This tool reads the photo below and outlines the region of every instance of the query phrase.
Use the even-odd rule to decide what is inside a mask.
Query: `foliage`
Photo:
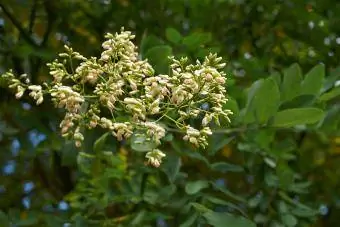
[[[228,103],[223,104],[223,110],[231,110],[230,121],[220,119],[221,127],[214,127],[206,149],[194,147],[184,140],[182,130],[168,130],[159,148],[167,155],[159,169],[145,166],[141,152],[133,151],[128,143],[120,142],[100,128],[82,131],[84,138],[81,149],[62,137],[57,129],[64,113],[54,108],[53,101],[47,97],[39,106],[34,106],[41,96],[36,93],[36,102],[25,96],[18,102],[4,79],[0,79],[1,92],[0,123],[1,164],[0,187],[0,222],[2,226],[62,226],[65,222],[75,226],[209,226],[337,226],[339,210],[339,111],[339,69],[335,68],[339,61],[339,33],[337,24],[340,6],[336,1],[239,1],[188,0],[132,1],[125,0],[109,1],[53,1],[34,0],[30,1],[2,1],[0,15],[0,71],[4,72],[13,69],[13,75],[27,74],[27,78],[15,78],[21,81],[36,84],[53,80],[44,64],[53,60],[65,44],[87,56],[101,56],[99,46],[106,32],[116,33],[123,27],[136,33],[135,44],[140,46],[139,58],[148,60],[157,74],[169,74],[168,57],[174,55],[177,60],[188,55],[188,64],[194,64],[196,59],[203,61],[210,51],[230,60],[225,70]],[[187,122],[198,128],[202,119],[192,119]]]

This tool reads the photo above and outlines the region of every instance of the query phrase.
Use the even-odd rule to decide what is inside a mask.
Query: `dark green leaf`
[[[9,219],[6,214],[2,211],[0,211],[0,222],[3,227],[10,227],[10,223]]]
[[[301,90],[300,86],[302,79],[302,74],[301,69],[298,64],[294,64],[284,71],[284,75],[281,89],[281,93],[282,95],[281,100],[284,101],[290,100],[294,98],[300,94]]]
[[[209,224],[215,227],[227,227],[225,226],[232,227],[256,227],[256,224],[249,220],[241,216],[236,216],[231,214],[225,213],[211,212],[207,212],[202,215],[205,217]]]
[[[191,195],[194,194],[198,193],[200,191],[205,188],[209,187],[209,183],[208,182],[203,180],[198,180],[200,181],[189,182],[186,184],[185,189],[186,193]]]
[[[289,101],[283,103],[280,107],[281,110],[286,109],[298,108],[310,106],[312,105],[316,98],[314,95],[299,95],[291,100],[287,100]]]
[[[167,175],[169,179],[169,181],[173,183],[175,180],[178,174],[182,163],[180,157],[175,155],[167,155],[167,157],[165,161],[162,165],[162,168]]]
[[[291,127],[296,125],[309,124],[315,123],[320,120],[321,120],[324,114],[324,113],[321,109],[315,108],[295,108],[293,109],[289,109],[278,112],[275,116],[273,122],[272,126],[277,127]]]
[[[293,227],[297,225],[297,220],[293,215],[289,214],[283,214],[281,218],[283,223],[287,226],[289,227]]]
[[[212,183],[214,189],[219,191],[223,193],[230,198],[234,199],[234,200],[242,203],[246,203],[247,201],[243,198],[235,194],[224,187],[220,186],[215,183]]]
[[[245,123],[249,123],[253,121],[253,119],[257,119],[260,124],[265,124],[269,118],[275,114],[278,109],[280,102],[280,94],[279,89],[276,83],[273,78],[268,78],[265,80],[263,80],[258,83],[254,84],[254,86],[249,92],[247,105],[247,109],[245,115]]]
[[[209,155],[215,155],[217,151],[221,150],[224,147],[232,141],[232,140],[236,138],[233,136],[223,135],[217,136],[219,135],[214,135],[211,139],[210,143],[209,144],[211,148],[209,150]]]
[[[144,35],[142,39],[140,47],[140,51],[143,59],[144,57],[145,59],[145,53],[146,55],[147,51],[153,47],[163,45],[163,41],[157,37],[153,35]]]
[[[189,227],[193,226],[194,223],[199,216],[199,214],[195,213],[191,215],[190,215],[188,219],[184,222],[182,224],[181,223],[179,227]]]
[[[210,33],[204,33],[196,32],[194,33],[193,33],[188,36],[184,37],[183,42],[183,44],[187,46],[190,50],[194,50],[211,41],[212,38]]]
[[[146,52],[145,57],[145,58],[149,60],[150,64],[154,67],[157,73],[168,73],[169,60],[168,57],[172,55],[172,48],[169,46],[164,45],[160,46],[157,46],[153,47]]]
[[[166,31],[166,38],[171,42],[175,44],[179,43],[182,39],[182,36],[181,35],[176,29],[172,28],[167,28]]]
[[[228,172],[243,172],[244,170],[242,166],[237,165],[225,162],[216,162],[218,163],[211,164],[211,169],[217,171],[225,173]]]
[[[324,64],[319,64],[312,69],[306,74],[304,79],[301,85],[301,94],[305,94],[318,95],[320,92],[323,85],[323,83],[325,75],[325,68]]]
[[[295,208],[291,210],[292,214],[293,214],[298,217],[308,218],[309,217],[313,217],[317,215],[318,215],[319,212],[315,210],[309,209],[298,208],[300,207],[296,208]]]
[[[190,203],[192,207],[193,206],[198,212],[202,213],[207,212],[208,212],[212,211],[203,205],[198,203],[192,202],[194,203]]]
[[[95,157],[94,156],[87,153],[81,152],[79,152],[77,158],[77,163],[79,168],[82,172],[87,173],[89,174],[92,166],[93,161]]]
[[[320,98],[318,99],[321,101],[328,101],[337,97],[340,96],[340,86],[338,87],[336,87],[329,91],[329,92],[322,94]]]

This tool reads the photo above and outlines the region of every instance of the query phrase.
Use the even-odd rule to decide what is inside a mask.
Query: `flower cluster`
[[[225,75],[221,70],[225,65],[220,57],[210,53],[202,63],[198,61],[192,65],[187,58],[176,59],[171,58],[169,75],[157,75],[148,61],[139,59],[137,48],[131,40],[135,37],[129,32],[123,30],[119,33],[106,35],[106,39],[102,45],[104,50],[99,58],[94,57],[86,58],[66,45],[64,53],[59,54],[60,59],[48,64],[53,80],[50,84],[46,84],[44,89],[39,85],[31,85],[25,74],[17,80],[11,71],[3,76],[9,81],[9,87],[15,89],[17,98],[22,97],[27,89],[31,92],[29,94],[37,104],[43,103],[43,93],[50,94],[56,107],[65,109],[65,116],[60,125],[62,135],[74,140],[77,146],[81,146],[84,137],[82,132],[85,128],[92,129],[98,127],[108,130],[119,140],[128,140],[131,144],[135,142],[132,135],[144,136],[146,141],[151,141],[152,145],[145,155],[149,164],[159,167],[165,154],[157,148],[166,134],[168,129],[173,129],[185,133],[183,139],[197,147],[204,147],[208,146],[207,137],[212,134],[210,126],[213,119],[217,125],[221,116],[229,121],[230,110],[223,109],[223,105],[227,102],[225,84]],[[199,120],[199,127],[195,127],[191,122]]]

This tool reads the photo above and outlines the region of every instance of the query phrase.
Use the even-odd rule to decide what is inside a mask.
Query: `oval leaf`
[[[185,190],[187,194],[195,194],[202,190],[203,189],[208,187],[209,185],[210,184],[206,181],[200,180],[199,181],[191,182],[187,183],[185,187]]]
[[[306,75],[304,80],[301,85],[301,93],[303,94],[307,94],[318,95],[320,92],[323,85],[323,81],[325,76],[325,67],[323,64],[319,64],[310,70]]]
[[[172,55],[172,48],[168,46],[164,45],[160,46],[156,46],[148,50],[145,55],[145,58],[147,58],[151,64],[155,69],[158,73],[167,73],[168,69],[169,60],[168,57]]]
[[[225,173],[226,172],[243,172],[243,170],[244,170],[242,166],[237,165],[225,162],[219,162],[212,164],[211,167],[213,170]]]
[[[173,28],[167,28],[165,34],[166,34],[166,38],[171,42],[176,44],[180,42],[182,38],[181,34],[175,29]]]
[[[211,212],[207,212],[203,214],[209,224],[215,227],[227,227],[225,226],[232,227],[256,227],[256,224],[249,220],[241,216],[236,216],[226,213]]]
[[[282,85],[282,101],[285,101],[290,100],[294,98],[300,94],[300,86],[302,79],[302,74],[301,69],[298,64],[294,64],[284,71],[284,75]]]
[[[315,108],[295,108],[293,109],[289,109],[278,112],[275,116],[273,122],[272,126],[277,127],[291,127],[296,125],[309,124],[315,123],[320,120],[321,120],[324,114],[324,113],[321,109]]]

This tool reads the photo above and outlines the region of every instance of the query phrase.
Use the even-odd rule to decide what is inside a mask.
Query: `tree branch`
[[[4,13],[9,19],[13,24],[19,31],[22,36],[26,41],[28,43],[34,47],[38,48],[39,47],[38,45],[26,31],[20,23],[15,17],[15,16],[11,14],[11,12],[3,5],[5,4],[0,3],[0,7]]]

